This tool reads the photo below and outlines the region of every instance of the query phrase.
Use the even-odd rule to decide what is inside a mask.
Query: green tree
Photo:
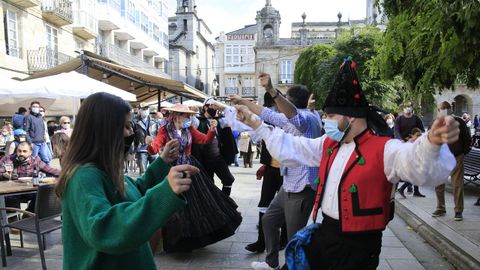
[[[327,59],[335,55],[336,51],[331,44],[318,44],[317,45],[313,45],[303,50],[295,64],[294,81],[302,84],[312,91],[314,90],[316,86],[315,83],[317,79],[317,66],[322,60]]]
[[[325,48],[318,45],[313,46],[303,52],[300,56],[299,61],[302,60],[301,65],[296,64],[295,73],[295,82],[305,84],[314,94],[317,108],[321,108],[335,77],[344,58],[350,55],[357,64],[357,72],[363,89],[366,93],[368,100],[374,105],[387,110],[397,110],[397,90],[401,86],[392,80],[381,80],[378,63],[374,60],[383,40],[382,35],[376,28],[370,27],[365,28],[352,28],[351,31],[346,31],[341,34],[333,46],[333,50],[327,50],[335,54],[319,54],[321,57],[312,56],[312,47],[319,48]]]
[[[382,0],[382,7],[388,18],[387,30],[384,35],[384,42],[379,51],[377,62],[380,67],[382,78],[391,79],[399,75],[405,80],[407,93],[418,105],[422,101],[431,103],[433,94],[442,89],[453,88],[455,83],[460,81],[475,89],[479,84],[478,78],[480,74],[480,52],[477,48],[480,44],[480,5],[480,1],[448,0],[414,0],[408,1]]]

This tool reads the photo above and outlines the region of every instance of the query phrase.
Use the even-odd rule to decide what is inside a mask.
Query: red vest
[[[391,138],[385,137],[374,136],[371,131],[367,129],[354,139],[356,146],[346,166],[341,179],[338,191],[338,200],[339,216],[342,232],[348,233],[374,231],[384,230],[389,221],[393,218],[393,196],[392,192],[393,184],[388,181],[384,172],[384,149],[386,142]],[[324,141],[322,157],[319,170],[319,181],[313,215],[315,222],[324,194],[324,189],[327,179],[328,173],[340,147],[339,143],[328,138]]]

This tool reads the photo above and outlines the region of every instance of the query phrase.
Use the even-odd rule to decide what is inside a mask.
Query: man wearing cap
[[[435,186],[445,182],[455,166],[455,159],[446,144],[458,140],[459,131],[458,124],[451,116],[437,118],[429,132],[413,143],[404,143],[399,140],[380,136],[388,127],[376,110],[369,106],[364,93],[361,88],[355,70],[356,64],[350,59],[346,59],[336,77],[324,104],[323,109],[327,115],[324,126],[326,134],[318,139],[311,139],[290,135],[279,129],[266,126],[244,106],[238,106],[239,118],[254,129],[257,137],[264,140],[272,156],[287,166],[303,165],[312,166],[320,164],[313,217],[315,222],[320,209],[323,217],[322,224],[316,224],[309,243],[297,245],[298,241],[291,241],[287,249],[287,263],[290,269],[297,269],[301,267],[293,256],[289,255],[294,246],[296,258],[306,255],[310,269],[374,269],[378,266],[381,249],[382,232],[393,217],[393,185],[401,179],[408,179],[414,184]],[[268,265],[268,267],[254,269],[276,269],[279,265]],[[411,165],[411,160],[416,160],[415,164]]]
[[[153,162],[157,156],[156,154],[150,155],[147,150],[147,145],[146,141],[150,141],[150,139],[155,137],[158,129],[156,121],[151,116],[148,104],[144,103],[140,103],[138,117],[135,122],[134,129],[134,145],[136,153],[137,163],[140,170],[140,174],[143,174],[149,164]]]

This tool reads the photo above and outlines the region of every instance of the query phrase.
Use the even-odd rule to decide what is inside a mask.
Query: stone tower
[[[272,45],[278,42],[280,38],[280,31],[279,31],[281,20],[280,13],[276,9],[271,6],[271,0],[266,0],[265,6],[261,10],[257,12],[256,20],[258,29],[257,30],[257,46],[267,46]]]
[[[196,12],[196,7],[195,0],[177,0],[177,12],[175,13],[183,13],[192,12]]]

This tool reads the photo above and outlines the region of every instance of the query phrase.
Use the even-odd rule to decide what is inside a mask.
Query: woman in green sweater
[[[62,160],[62,171],[56,190],[62,201],[63,223],[62,237],[64,249],[63,269],[156,269],[155,262],[148,241],[151,236],[166,223],[171,216],[187,204],[181,193],[189,189],[191,182],[190,176],[198,173],[198,168],[188,165],[181,165],[170,168],[168,163],[176,159],[178,154],[178,141],[173,141],[166,145],[160,158],[150,165],[144,175],[135,180],[123,175],[124,167],[124,149],[131,144],[133,132],[131,126],[130,105],[119,97],[104,93],[98,93],[90,96],[83,102],[78,115],[68,148]]]

